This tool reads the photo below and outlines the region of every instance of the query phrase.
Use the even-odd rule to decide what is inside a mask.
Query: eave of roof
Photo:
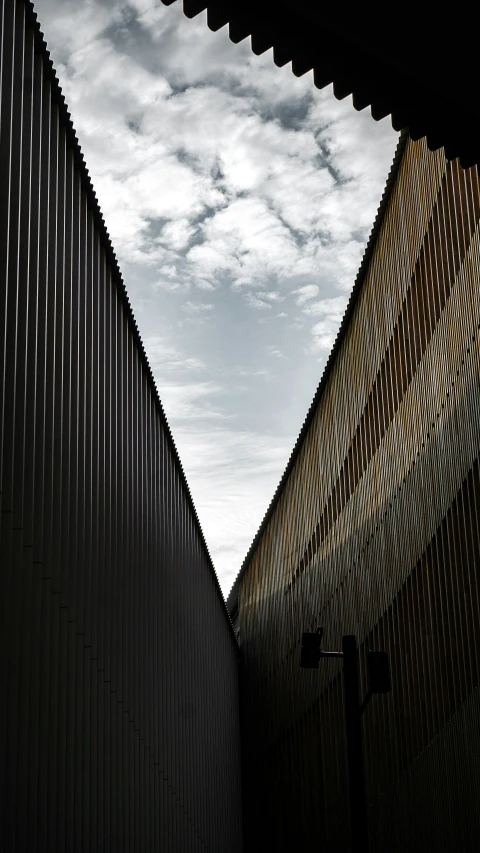
[[[227,599],[227,606],[233,620],[238,609],[238,592],[239,586],[249,566],[262,537],[271,519],[286,483],[294,466],[311,423],[320,402],[325,389],[337,356],[344,339],[360,294],[374,249],[383,221],[393,187],[396,179],[408,136],[408,132],[403,132],[400,137],[386,184],[361,263],[340,328],[326,364],[316,392],[301,429],[282,477],[256,535],[244,560]]]
[[[342,18],[351,24],[352,12],[304,0],[183,0],[183,10],[190,19],[206,9],[208,28],[215,31],[228,24],[230,40],[237,43],[250,36],[252,52],[260,54],[272,48],[275,65],[282,66],[291,62],[293,74],[300,76],[313,69],[314,84],[320,89],[332,83],[334,94],[339,100],[352,94],[354,108],[361,110],[370,105],[373,118],[378,121],[390,114],[394,129],[400,131],[408,127],[411,139],[427,138],[428,147],[433,150],[443,147],[448,159],[458,158],[464,168],[480,162],[479,114],[475,83],[478,75],[475,58],[478,54],[474,38],[475,27],[472,18],[472,28],[460,27],[461,17],[441,16],[415,10],[415,20],[410,21],[407,12],[399,18],[396,28],[402,33],[399,38],[392,29],[390,16],[378,23],[378,10],[359,7],[356,18],[363,26],[360,38],[356,37],[352,26],[342,25]],[[391,41],[396,55],[390,60],[389,51]],[[161,0],[167,6],[177,0]]]
[[[134,315],[119,265],[99,204],[72,121],[47,45],[36,14],[32,0],[25,0],[26,18],[26,26],[33,29],[35,36],[35,51],[43,56],[44,64],[44,71],[49,77],[52,89],[52,101],[58,105],[60,118],[66,132],[68,146],[72,149],[75,163],[82,177],[82,184],[87,196],[89,206],[93,213],[95,225],[100,234],[104,250],[127,315],[133,337],[137,345],[150,388],[176,465],[177,465],[190,508],[196,522],[207,561],[211,570],[227,621],[237,648],[238,642],[230,616],[196,510],[186,477],[167,419]]]

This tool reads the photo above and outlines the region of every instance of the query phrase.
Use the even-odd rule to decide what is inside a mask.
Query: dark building
[[[476,76],[470,74],[476,55],[476,26],[457,27],[444,16],[399,20],[394,27],[362,9],[346,20],[340,7],[319,10],[305,1],[183,0],[187,15],[207,9],[211,29],[228,24],[234,42],[250,35],[257,54],[272,47],[277,65],[291,62],[296,75],[313,69],[317,86],[333,82],[338,97],[352,93],[357,108],[370,104],[375,117],[391,114],[395,128],[405,128],[342,327],[284,476],[225,606],[72,125],[30,0],[0,0],[0,393],[0,528],[2,691],[0,710],[2,807],[0,833],[1,851],[217,851],[349,851],[350,843],[341,663],[331,658],[313,673],[299,668],[301,633],[323,626],[325,648],[338,649],[345,633],[358,637],[362,690],[366,690],[366,657],[369,649],[388,651],[394,690],[371,701],[363,717],[370,847],[377,853],[477,851],[480,789],[479,607],[480,411],[480,252]],[[447,38],[449,63],[436,61]],[[240,765],[243,771],[243,847]]]
[[[242,850],[239,723],[237,669],[238,646],[134,320],[115,257],[49,55],[30,1],[0,0],[0,335],[1,631],[0,772],[1,783],[0,850],[12,851],[178,851],[238,851]]]
[[[324,627],[324,649],[341,650],[343,635],[357,635],[362,691],[367,692],[366,659],[369,649],[388,652],[394,690],[373,698],[363,716],[370,850],[378,853],[477,851],[480,832],[479,560],[480,464],[480,194],[476,167],[466,170],[406,136],[402,136],[381,206],[337,341],[285,474],[227,601],[241,640],[245,823],[245,850],[349,851],[350,841],[342,661],[321,659],[319,670],[299,669],[301,633]]]
[[[299,669],[301,634],[323,626],[325,649],[340,650],[342,635],[357,635],[362,688],[367,691],[366,660],[369,649],[388,651],[394,691],[372,699],[363,716],[370,848],[374,851],[475,851],[480,837],[479,560],[480,458],[480,278],[478,169],[480,146],[476,58],[477,12],[471,20],[463,3],[449,16],[418,3],[413,17],[394,7],[327,5],[300,0],[183,0],[184,13],[191,17],[206,9],[210,30],[227,26],[233,43],[249,37],[254,54],[271,50],[278,67],[290,63],[295,76],[311,71],[317,88],[331,84],[338,99],[350,95],[357,110],[369,106],[375,120],[390,115],[394,128],[404,131],[344,322],[288,466],[227,602],[241,641],[245,850],[348,851],[351,846],[341,661],[322,659],[319,671]]]

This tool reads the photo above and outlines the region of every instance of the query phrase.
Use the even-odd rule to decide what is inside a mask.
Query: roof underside
[[[369,106],[375,121],[390,115],[395,130],[408,129],[412,139],[426,138],[431,151],[443,146],[448,159],[459,157],[463,168],[480,163],[480,112],[477,81],[478,31],[476,24],[478,15],[462,4],[456,6],[455,15],[443,13],[433,6],[433,15],[422,10],[422,3],[409,13],[401,7],[386,6],[384,11],[359,4],[354,8],[337,3],[330,5],[303,0],[182,0],[185,15],[192,17],[207,9],[208,28],[215,31],[228,24],[230,41],[237,43],[250,36],[253,53],[259,55],[272,48],[274,62],[279,67],[291,62],[293,73],[298,77],[313,69],[314,84],[320,89],[332,83],[334,94],[340,100],[351,94],[355,108],[361,110]],[[161,0],[167,6],[177,0]]]

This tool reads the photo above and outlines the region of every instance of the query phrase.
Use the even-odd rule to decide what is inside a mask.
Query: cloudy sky
[[[252,55],[248,39],[236,46],[228,40],[227,28],[211,34],[204,13],[190,21],[183,15],[181,1],[166,9],[158,0],[36,0],[35,4],[118,257],[143,340],[223,590],[227,595],[283,472],[332,346],[380,199],[397,140],[388,119],[376,124],[367,111],[356,113],[350,99],[335,101],[331,88],[315,90],[311,73],[297,80],[289,67],[275,68],[270,50],[260,58]]]

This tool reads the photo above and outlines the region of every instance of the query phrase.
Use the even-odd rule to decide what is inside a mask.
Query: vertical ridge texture
[[[0,703],[1,804],[0,845],[2,851],[164,851],[221,853],[242,850],[238,684],[237,673],[238,646],[154,384],[83,159],[31,4],[22,0],[0,0],[0,305],[1,385],[0,389],[1,609],[2,699]]]
[[[447,162],[443,151],[429,152],[425,141],[406,141],[356,299],[308,426],[270,512],[239,579],[236,621],[241,639],[246,844],[247,850],[346,851],[350,849],[341,661],[322,659],[318,671],[299,668],[301,634],[323,626],[325,650],[340,650],[342,635],[357,635],[362,689],[366,693],[366,656],[370,648],[389,652],[393,686],[391,694],[373,697],[363,716],[370,841],[372,851],[395,853],[405,851],[476,851],[480,829],[479,680],[480,336],[480,199],[477,169],[462,169],[457,161]]]

